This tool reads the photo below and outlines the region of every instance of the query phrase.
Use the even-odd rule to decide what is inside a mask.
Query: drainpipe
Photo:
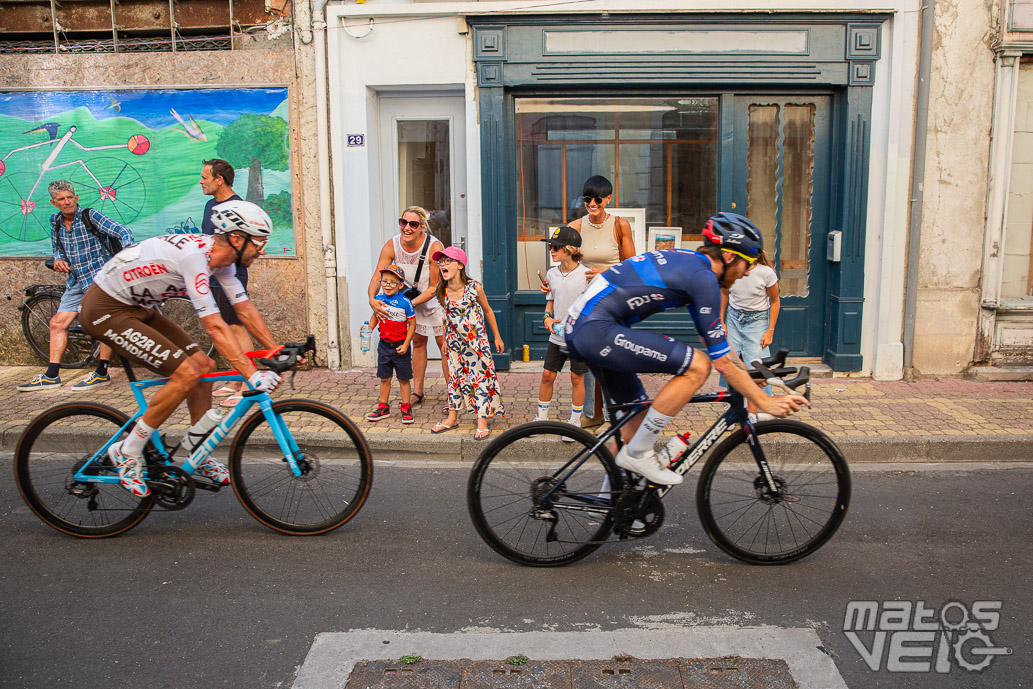
[[[316,0],[310,14],[309,21],[312,28],[315,51],[315,75],[316,87],[318,164],[319,168],[319,197],[321,240],[324,253],[323,267],[326,282],[328,339],[327,346],[327,365],[330,370],[341,370],[341,356],[339,336],[337,266],[337,254],[334,242],[331,208],[328,99],[325,7],[328,0]]]
[[[922,206],[924,198],[924,178],[927,143],[927,132],[929,109],[929,84],[933,41],[935,0],[924,0],[921,17],[919,72],[915,121],[915,139],[912,172],[911,204],[908,237],[908,250],[906,272],[903,341],[904,358],[903,365],[903,379],[909,382],[914,379],[914,341],[919,270],[919,262],[922,221]]]

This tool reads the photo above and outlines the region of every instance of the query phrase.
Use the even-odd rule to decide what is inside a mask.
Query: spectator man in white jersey
[[[173,296],[188,296],[218,351],[258,390],[273,391],[281,379],[273,371],[258,371],[240,347],[228,324],[223,320],[209,286],[211,277],[216,276],[244,326],[267,349],[276,344],[268,327],[236,277],[236,265],[250,266],[262,253],[273,227],[267,214],[255,204],[238,200],[216,205],[210,217],[215,226],[215,235],[161,235],[122,250],[101,268],[83,299],[80,320],[85,331],[121,354],[169,377],[169,382],[157,390],[146,411],[125,440],[110,447],[108,454],[118,469],[121,484],[136,497],[145,497],[151,493],[143,478],[142,452],[147,441],[183,400],[187,400],[191,421],[195,424],[211,406],[211,383],[204,383],[202,376],[214,370],[214,363],[180,327],[151,307]],[[211,458],[200,467],[201,474],[219,483],[230,483],[227,469]]]

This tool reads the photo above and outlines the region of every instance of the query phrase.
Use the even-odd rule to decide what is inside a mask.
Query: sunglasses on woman
[[[586,205],[593,202],[597,205],[601,205],[603,201],[603,197],[583,196],[583,200]]]
[[[415,230],[421,227],[421,222],[417,220],[418,221],[408,221],[401,217],[398,221],[400,229],[404,229],[407,225],[411,229]]]

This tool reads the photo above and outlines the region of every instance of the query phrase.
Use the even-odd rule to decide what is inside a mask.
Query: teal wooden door
[[[822,356],[827,335],[828,264],[826,257],[826,237],[830,228],[832,192],[836,187],[831,166],[833,97],[828,95],[781,96],[737,95],[734,99],[733,133],[732,192],[728,206],[752,219],[762,230],[766,252],[780,279],[781,310],[771,348],[788,347],[794,356]]]

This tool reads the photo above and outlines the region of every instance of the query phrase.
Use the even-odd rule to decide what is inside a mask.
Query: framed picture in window
[[[606,208],[607,212],[611,215],[619,217],[627,221],[630,226],[635,247],[636,254],[646,251],[646,235],[645,208]]]
[[[681,249],[682,227],[671,227],[653,226],[648,228],[648,232],[647,251],[674,249]]]

